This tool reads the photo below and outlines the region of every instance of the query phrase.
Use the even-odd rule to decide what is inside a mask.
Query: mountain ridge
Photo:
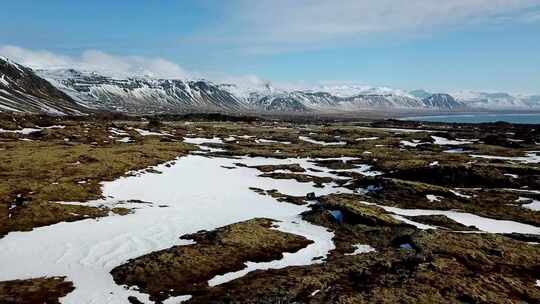
[[[89,110],[78,103],[66,94],[51,84],[51,83],[36,75],[32,69],[23,66],[11,61],[4,57],[0,57],[0,111],[41,113],[58,114],[81,114],[85,113]]]
[[[91,111],[114,111],[132,114],[182,113],[191,112],[218,112],[251,113],[258,112],[321,113],[358,112],[369,110],[390,111],[474,111],[481,109],[494,110],[515,110],[540,109],[540,96],[514,96],[507,93],[462,92],[456,93],[433,93],[423,90],[406,91],[387,87],[376,87],[361,85],[327,85],[308,88],[284,89],[274,88],[268,83],[252,87],[235,84],[217,83],[203,79],[197,80],[154,78],[145,76],[123,77],[106,76],[95,72],[70,69],[44,70],[33,70],[3,58],[0,59],[0,111],[31,112],[42,112],[56,114],[79,114]]]

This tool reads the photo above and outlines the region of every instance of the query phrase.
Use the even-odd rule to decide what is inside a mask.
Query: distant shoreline
[[[511,123],[532,124],[540,124],[540,113],[537,112],[533,113],[525,113],[521,112],[517,113],[498,113],[490,112],[478,113],[473,113],[440,114],[413,116],[406,116],[397,118],[397,119],[407,121],[419,121],[455,123],[481,123],[503,121]]]

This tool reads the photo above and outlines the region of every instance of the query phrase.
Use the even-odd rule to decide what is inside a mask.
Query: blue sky
[[[20,0],[3,2],[0,12],[0,54],[37,68],[71,66],[98,70],[109,69],[127,73],[140,72],[169,77],[202,77],[223,81],[270,81],[277,84],[296,86],[324,83],[354,83],[410,89],[422,88],[442,92],[461,90],[505,91],[515,93],[540,94],[540,0],[380,0],[374,1],[352,0],[325,1],[321,0],[197,1],[31,1]]]

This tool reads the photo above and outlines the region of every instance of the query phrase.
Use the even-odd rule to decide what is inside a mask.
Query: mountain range
[[[34,70],[6,59],[0,56],[0,112],[12,111],[16,112],[66,114],[78,114],[96,111],[115,111],[133,114],[172,113],[191,112],[221,112],[244,113],[269,112],[276,113],[327,113],[356,112],[368,110],[421,112],[452,111],[466,112],[480,109],[489,110],[519,110],[540,109],[540,96],[517,96],[505,93],[462,92],[452,93],[431,93],[424,90],[406,91],[383,87],[374,87],[354,85],[326,86],[289,90],[275,88],[268,84],[256,86],[244,86],[237,84],[220,84],[205,80],[160,79],[149,77],[129,77],[121,78],[102,75],[95,72],[81,71],[72,69],[54,70]]]

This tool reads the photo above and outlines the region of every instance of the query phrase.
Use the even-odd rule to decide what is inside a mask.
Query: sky
[[[409,90],[422,88],[434,92],[453,92],[463,90],[540,94],[540,0],[318,0],[138,1],[74,1],[70,0],[40,1],[19,0],[2,2],[0,13],[0,54],[34,68],[76,68],[121,75],[143,74],[174,78],[207,78],[215,81],[252,83],[270,82],[278,86],[298,87],[319,84],[359,84],[390,87]]]

